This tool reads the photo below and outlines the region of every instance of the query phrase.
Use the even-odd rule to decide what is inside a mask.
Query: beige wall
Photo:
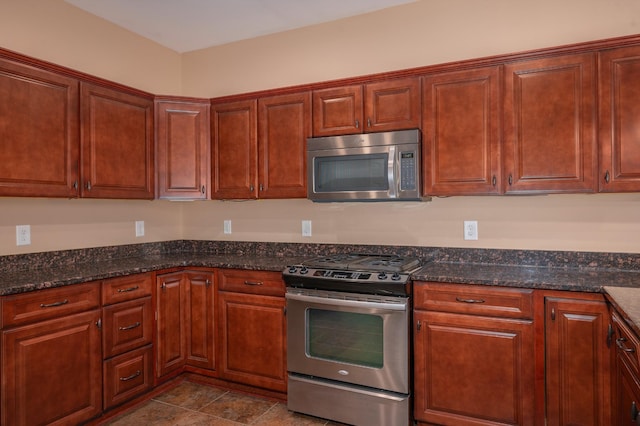
[[[94,17],[60,0],[1,0],[0,5],[0,46],[155,93],[209,97],[340,78],[631,34],[640,33],[640,3],[636,0],[548,0],[533,2],[516,2],[508,0],[426,0],[363,16],[180,55]],[[156,201],[63,200],[0,198],[0,255],[16,253],[186,238],[261,241],[323,242],[630,252],[640,253],[640,194],[596,194],[592,195],[570,195],[437,198],[427,203],[315,204],[305,200],[277,200],[176,203]],[[15,225],[32,224],[32,246],[15,247]],[[479,241],[471,242],[462,240],[462,221],[479,220]],[[301,237],[301,220],[313,220],[313,237]],[[135,238],[134,220],[146,220],[146,237]],[[222,221],[232,219],[233,234],[222,234]]]

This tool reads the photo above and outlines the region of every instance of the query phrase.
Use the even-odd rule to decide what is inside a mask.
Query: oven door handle
[[[285,294],[286,299],[290,300],[333,306],[359,308],[367,308],[380,309],[390,311],[407,311],[407,303],[377,302],[369,301],[349,300],[326,297],[311,296],[299,294],[287,293]]]
[[[388,193],[390,198],[397,198],[397,188],[395,184],[396,178],[396,161],[397,163],[396,154],[396,146],[389,146],[389,154],[387,168],[387,172],[389,191]]]

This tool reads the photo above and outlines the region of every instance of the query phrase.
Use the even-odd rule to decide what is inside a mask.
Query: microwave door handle
[[[397,189],[394,183],[395,182],[396,166],[396,146],[389,146],[389,154],[387,167],[388,185],[389,189],[388,193],[390,198],[397,198]]]

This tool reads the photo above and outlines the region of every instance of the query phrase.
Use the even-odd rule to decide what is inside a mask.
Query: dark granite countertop
[[[616,309],[621,313],[623,318],[626,322],[639,337],[640,335],[640,288],[619,287],[613,286],[606,286],[604,290],[608,299]]]
[[[486,264],[479,264],[460,262],[430,262],[413,274],[413,280],[454,283],[484,285],[540,289],[589,292],[603,292],[604,286],[612,286],[632,288],[640,288],[640,271],[621,270],[612,268],[583,268]]]
[[[70,264],[43,266],[35,269],[0,271],[0,295],[7,295],[104,279],[139,273],[155,271],[177,267],[186,267],[236,268],[241,269],[272,271],[282,271],[286,265],[300,262],[300,257],[240,255],[236,254],[200,254],[182,253],[180,254],[159,254],[92,262],[85,262]]]

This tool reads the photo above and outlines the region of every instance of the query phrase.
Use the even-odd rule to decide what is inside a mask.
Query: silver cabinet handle
[[[133,379],[141,375],[141,371],[139,370],[138,369],[135,373],[127,377],[120,377],[119,380],[122,381],[128,381]]]
[[[262,286],[263,284],[263,282],[259,282],[249,281],[245,280],[244,283],[245,285],[256,286]]]
[[[120,331],[125,331],[133,329],[138,327],[142,324],[139,322],[137,322],[129,326],[118,327]]]
[[[135,287],[131,287],[124,289],[117,289],[117,292],[120,293],[129,292],[137,290],[140,287],[138,286],[133,286]]]
[[[485,300],[481,299],[468,299],[457,297],[456,296],[456,301],[458,302],[472,304],[485,303]]]
[[[90,191],[92,187],[91,182],[89,181],[87,181],[86,185],[86,189]]]
[[[68,299],[64,299],[64,300],[57,302],[56,302],[49,304],[40,304],[40,307],[43,308],[47,308],[61,306],[66,304],[69,303]]]

